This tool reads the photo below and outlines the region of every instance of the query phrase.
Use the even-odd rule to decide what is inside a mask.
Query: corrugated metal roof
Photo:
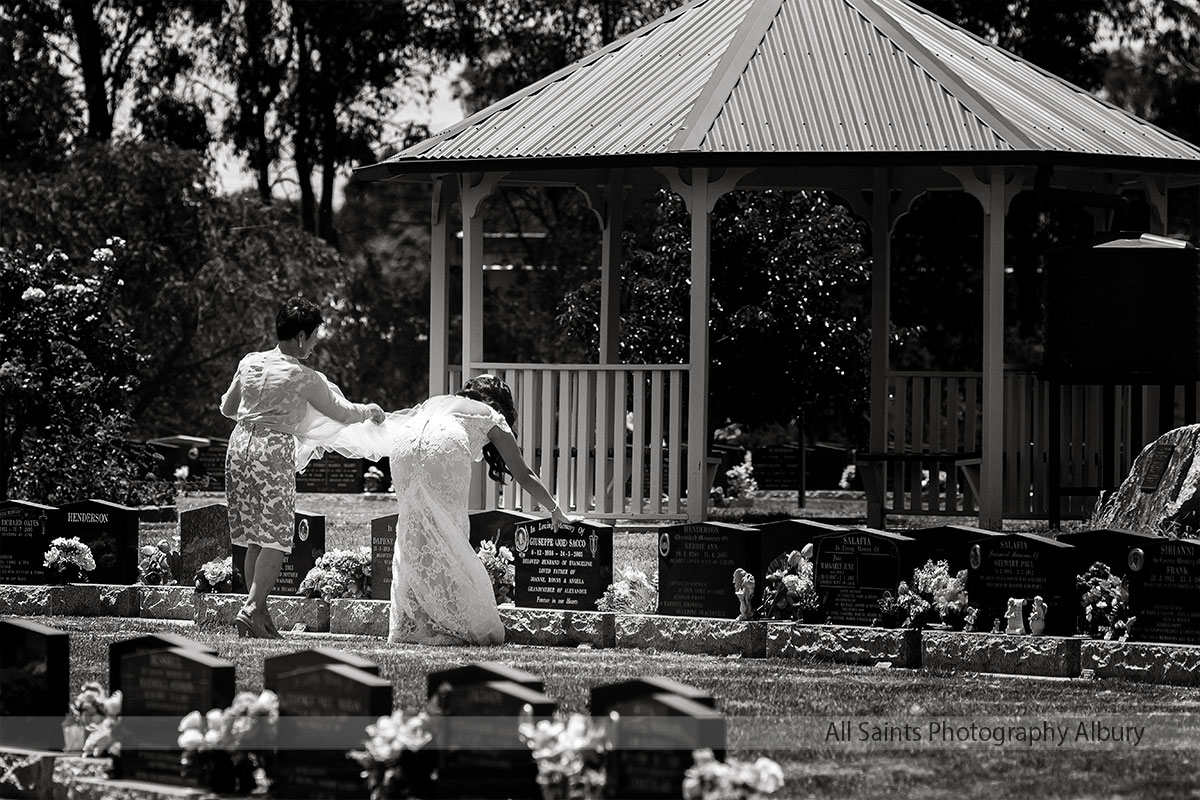
[[[1104,102],[904,0],[693,0],[670,14],[386,161],[401,171],[432,168],[439,161],[601,157],[677,153],[747,154],[918,153],[996,153],[1045,152],[1200,161],[1200,149]]]

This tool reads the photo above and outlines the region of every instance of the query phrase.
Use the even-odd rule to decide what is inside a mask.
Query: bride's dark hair
[[[517,416],[511,390],[503,380],[491,375],[482,375],[469,380],[456,395],[485,403],[501,414],[515,435]],[[512,475],[503,458],[493,444],[489,443],[483,447],[483,456],[488,465],[488,475],[494,482],[505,483],[505,475]]]

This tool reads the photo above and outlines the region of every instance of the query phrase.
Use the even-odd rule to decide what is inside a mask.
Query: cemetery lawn
[[[238,640],[232,627],[140,619],[62,618],[54,626],[71,633],[71,685],[96,680],[107,686],[107,650],[109,643],[141,633],[172,631],[216,648],[220,656],[235,663],[239,690],[260,691],[263,658],[311,647],[333,647],[378,662],[382,676],[393,682],[396,707],[409,710],[423,703],[426,672],[478,660],[496,660],[543,677],[547,693],[566,711],[586,712],[590,686],[635,677],[660,674],[710,691],[729,720],[729,744],[733,757],[751,760],[765,754],[781,763],[788,783],[777,798],[1000,798],[1195,797],[1200,781],[1199,745],[1194,739],[1158,740],[1154,749],[1058,749],[1049,745],[1002,749],[989,746],[913,748],[900,744],[856,752],[843,747],[800,750],[801,732],[812,747],[814,726],[825,731],[830,717],[850,720],[856,728],[860,720],[884,717],[925,726],[927,718],[946,717],[1017,718],[1031,726],[1063,714],[1086,719],[1132,715],[1143,725],[1152,714],[1194,714],[1200,711],[1200,695],[1193,689],[1113,681],[1042,680],[995,675],[826,665],[797,659],[745,659],[620,649],[552,648],[507,645],[495,648],[399,646],[371,637],[325,634],[288,634],[284,641]]]

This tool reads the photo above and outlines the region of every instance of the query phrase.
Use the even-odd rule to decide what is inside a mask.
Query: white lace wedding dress
[[[468,496],[472,464],[481,459],[489,430],[494,426],[509,429],[502,415],[494,411],[487,415],[466,415],[445,410],[458,397],[434,397],[404,416],[389,421],[393,446],[390,463],[398,506],[391,595],[389,641],[431,644],[502,644],[505,632],[497,611],[491,580],[469,541]]]

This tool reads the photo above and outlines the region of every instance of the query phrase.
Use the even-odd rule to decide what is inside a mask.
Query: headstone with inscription
[[[278,577],[271,592],[275,596],[295,596],[305,576],[314,565],[317,558],[325,552],[326,536],[326,516],[296,510],[292,547],[291,552],[286,555]],[[233,562],[236,567],[244,562],[246,547],[233,545]]]
[[[109,671],[108,690],[112,692],[123,688],[123,659],[127,655],[179,648],[187,649],[214,656],[218,655],[217,650],[208,645],[197,642],[177,634],[166,632],[162,633],[147,634],[120,640],[109,645]]]
[[[235,668],[233,664],[210,654],[187,648],[173,648],[132,653],[124,656],[121,665],[123,692],[121,733],[121,775],[123,779],[185,786],[192,780],[181,775],[181,750],[172,746],[178,738],[178,725],[181,718],[193,711],[203,714],[214,708],[223,709],[231,705],[235,692]]]
[[[500,681],[514,683],[538,692],[544,692],[544,683],[541,678],[522,670],[497,662],[488,662],[484,661],[427,672],[427,698],[446,687],[455,688],[474,684]]]
[[[835,624],[869,626],[880,616],[879,602],[886,592],[895,597],[901,580],[910,580],[917,556],[917,542],[905,536],[867,528],[859,528],[839,534],[822,537],[816,541],[814,563],[814,587],[828,622]]]
[[[761,491],[782,490],[799,491],[804,483],[804,462],[800,445],[796,443],[782,443],[758,448],[753,451],[752,460],[754,480]]]
[[[1129,638],[1139,641],[1200,645],[1200,540],[1158,537],[1132,550],[1128,557],[1129,599],[1131,611],[1137,616]]]
[[[457,686],[442,696],[444,716],[438,733],[441,764],[438,774],[438,795],[444,798],[536,798],[540,796],[536,781],[537,767],[530,751],[519,738],[518,728],[523,710],[528,707],[535,721],[551,718],[557,703],[540,692],[506,680]]]
[[[982,539],[972,544],[969,552],[968,593],[970,605],[978,609],[976,628],[983,630],[992,630],[996,620],[1004,621],[1010,598],[1024,599],[1025,626],[1028,630],[1028,616],[1034,597],[1041,596],[1048,608],[1045,620],[1045,633],[1049,635],[1070,636],[1075,634],[1077,597],[1075,588],[1077,553],[1072,545],[1034,534],[1024,533],[1009,533]]]
[[[1194,424],[1167,431],[1143,449],[1134,461],[1127,476],[1117,490],[1107,495],[1096,509],[1091,521],[1095,527],[1131,530],[1174,536],[1193,536],[1200,527],[1200,472],[1193,463],[1200,448],[1200,425]]]
[[[534,522],[544,518],[532,514],[496,509],[472,512],[469,516],[470,531],[469,536],[472,549],[477,550],[483,541],[490,540],[501,546],[508,546],[511,551],[514,547],[515,529],[518,524]]]
[[[284,674],[327,664],[348,666],[373,675],[379,675],[378,664],[354,654],[330,648],[310,648],[263,659],[263,688],[272,691],[277,691],[279,679]]]
[[[88,577],[90,583],[130,585],[138,581],[139,548],[138,542],[139,522],[137,509],[102,500],[91,499],[63,505],[52,517],[51,538],[66,537],[77,537],[91,548],[96,567]]]
[[[733,591],[733,574],[740,568],[754,574],[760,566],[760,531],[747,526],[716,522],[671,525],[660,528],[658,537],[659,589],[658,613],[664,615],[698,617],[737,618],[740,604]]]
[[[360,767],[346,755],[349,750],[358,748],[366,737],[365,727],[393,711],[393,688],[391,682],[378,676],[347,665],[327,663],[281,674],[276,683],[280,717],[277,760],[278,779],[273,788],[274,796],[288,799],[362,797],[367,794]]]
[[[210,439],[210,444],[206,447],[200,448],[199,462],[208,479],[207,490],[212,491],[225,491],[225,461],[228,449],[228,440],[220,439]]]
[[[361,493],[364,487],[365,459],[351,459],[336,453],[329,453],[321,458],[311,461],[303,472],[296,474],[297,493]]]
[[[396,537],[397,513],[372,519],[370,525],[371,569],[371,598],[377,600],[389,600],[391,595],[392,565]]]
[[[645,697],[657,694],[673,694],[716,709],[716,702],[712,695],[705,690],[666,677],[652,676],[619,681],[614,683],[595,686],[590,691],[589,711],[593,717],[607,716],[614,704],[627,700]]]
[[[179,512],[181,571],[180,582],[191,585],[197,572],[203,564],[215,559],[222,559],[231,555],[228,509],[225,503],[217,503]],[[241,570],[241,562],[235,561],[234,566]]]
[[[1056,540],[1076,547],[1076,575],[1084,575],[1095,563],[1101,563],[1108,567],[1111,574],[1123,580],[1128,589],[1131,575],[1145,566],[1147,552],[1153,552],[1158,543],[1166,541],[1165,537],[1131,531],[1107,528],[1060,533]],[[1082,603],[1076,603],[1076,632],[1085,633],[1089,630]],[[1129,638],[1136,638],[1136,625]],[[1082,598],[1082,590],[1077,590],[1077,597]]]
[[[48,548],[50,540],[49,532],[51,516],[57,511],[56,507],[20,500],[0,500],[0,584],[28,585],[46,583],[46,572],[43,566],[45,553]]]
[[[577,521],[556,530],[549,518],[517,525],[514,531],[515,603],[517,607],[595,611],[597,602],[612,582],[613,570],[613,526],[587,521]]]
[[[969,567],[970,547],[973,542],[987,537],[1001,535],[994,531],[962,525],[942,525],[918,529],[905,529],[902,534],[917,541],[915,562],[917,568],[921,567],[930,560],[947,562],[949,572],[952,576]]]
[[[761,531],[761,568],[756,573],[756,578],[760,579],[771,572],[784,567],[791,551],[802,550],[807,544],[814,544],[820,537],[845,533],[846,528],[806,519],[796,518],[756,524],[749,526]]]
[[[58,749],[63,745],[61,721],[69,706],[69,634],[35,622],[12,618],[0,619],[0,745],[32,749]]]
[[[709,749],[722,756],[726,748],[726,724],[724,716],[709,706],[674,694],[662,693],[622,700],[613,704],[610,709],[618,714],[613,745],[608,761],[608,785],[616,798],[679,798],[685,773],[693,763],[693,752],[697,749]]]

